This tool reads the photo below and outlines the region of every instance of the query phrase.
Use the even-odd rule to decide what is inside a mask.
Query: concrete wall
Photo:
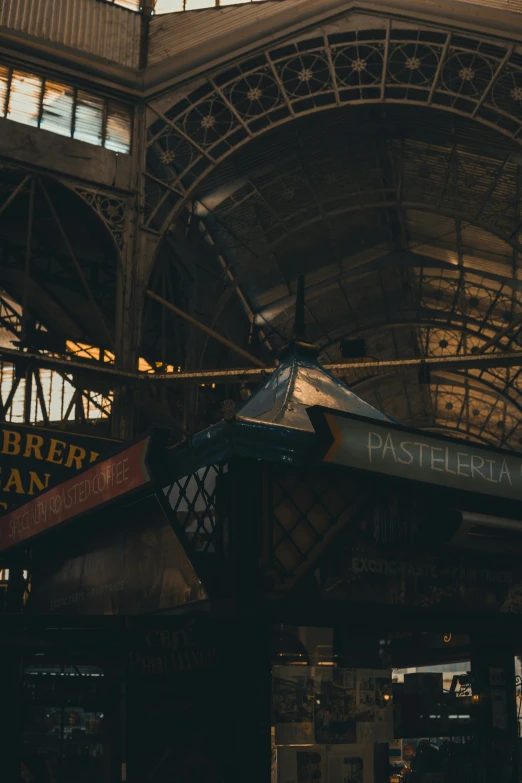
[[[0,119],[0,157],[8,160],[39,167],[53,173],[72,176],[102,186],[114,187],[123,190],[130,190],[132,181],[131,172],[131,156],[112,152],[103,148],[57,135],[53,133],[19,124],[10,120]]]

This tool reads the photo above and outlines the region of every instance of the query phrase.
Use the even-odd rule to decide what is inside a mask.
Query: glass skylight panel
[[[46,81],[44,90],[42,114],[40,125],[41,128],[55,133],[60,135],[71,136],[74,101],[74,90],[70,87],[54,82]]]
[[[0,66],[0,117],[5,117],[6,115],[7,106],[6,105],[7,101],[9,78],[9,69],[4,66]]]
[[[129,153],[130,149],[131,135],[131,119],[127,108],[118,104],[113,103],[109,103],[107,111],[107,121],[105,139],[105,147],[116,152]]]
[[[202,9],[212,7],[216,5],[216,3],[208,0],[185,0],[185,9],[186,11]]]
[[[31,126],[38,126],[40,107],[42,92],[42,80],[40,77],[19,71],[14,71],[11,80],[11,84],[7,114],[7,118]]]
[[[203,9],[208,8],[242,4],[247,4],[251,2],[257,2],[261,0],[157,0],[154,10],[154,15],[160,15],[170,13]]]
[[[113,0],[114,5],[117,5],[132,11],[140,11],[141,5],[141,0]]]
[[[170,13],[175,12],[180,12],[184,10],[184,0],[157,0],[154,10],[155,15]],[[215,5],[212,2],[211,5]]]
[[[78,140],[84,141],[99,146],[103,144],[103,129],[104,101],[100,98],[79,90],[78,92],[73,137]]]

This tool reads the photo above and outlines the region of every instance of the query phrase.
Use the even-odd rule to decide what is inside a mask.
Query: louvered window
[[[10,90],[8,101],[7,118],[31,126],[38,126],[42,93],[42,78],[24,72],[14,71],[11,78]]]
[[[40,125],[41,128],[61,135],[67,136],[71,135],[74,106],[74,90],[70,87],[54,82],[46,81],[44,91],[42,113]]]
[[[105,147],[116,152],[126,152],[130,149],[131,127],[130,117],[126,107],[112,102],[108,104],[105,140]]]
[[[103,146],[112,151],[119,153],[129,153],[131,144],[131,109],[126,106],[58,82],[47,80],[35,75],[16,70],[0,65],[0,116],[28,125],[99,146]]]
[[[7,108],[8,86],[9,84],[9,69],[4,66],[0,66],[0,117],[6,117]]]
[[[100,98],[79,90],[78,92],[74,130],[74,138],[86,142],[97,145],[101,145],[103,140],[103,127],[104,101]]]

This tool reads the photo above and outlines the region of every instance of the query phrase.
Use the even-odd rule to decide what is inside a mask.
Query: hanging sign
[[[317,433],[328,442],[327,450],[323,458],[325,462],[438,485],[450,488],[518,500],[522,500],[522,458],[512,452],[496,450],[462,441],[438,437],[416,430],[315,406],[307,410]]]
[[[0,515],[26,502],[46,490],[85,469],[116,448],[119,442],[115,440],[32,426],[9,423],[3,423],[0,427]]]
[[[101,506],[114,499],[148,484],[151,480],[146,462],[150,438],[147,437],[42,494],[20,507],[0,517],[0,552],[30,539],[94,508]]]

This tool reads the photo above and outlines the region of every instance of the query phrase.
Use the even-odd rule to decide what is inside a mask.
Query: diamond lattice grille
[[[272,471],[270,522],[272,537],[272,564],[280,578],[280,586],[288,586],[305,571],[340,529],[351,519],[367,497],[367,488],[358,477],[339,474],[315,468],[293,468],[283,471]]]
[[[177,522],[192,550],[201,553],[215,553],[221,551],[222,545],[222,526],[217,509],[217,502],[216,497],[219,478],[226,473],[229,468],[225,465],[214,464],[205,467],[194,473],[176,480],[163,490],[176,517]]]

